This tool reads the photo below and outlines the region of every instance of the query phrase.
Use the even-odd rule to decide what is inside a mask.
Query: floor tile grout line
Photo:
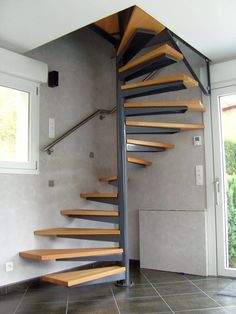
[[[112,293],[113,299],[115,303],[118,313],[121,314],[121,312],[120,312],[118,304],[115,296],[113,291],[112,287],[110,288]]]
[[[195,294],[199,294],[202,292],[200,291],[194,291],[196,292],[184,293],[180,293],[166,294],[160,294],[164,297],[177,296],[188,296],[189,295],[190,296]]]
[[[175,313],[184,313],[187,312],[185,313],[192,312],[196,311],[196,310],[196,309],[190,309],[188,310],[183,310],[175,311]],[[220,308],[218,307],[214,307],[210,308],[203,308],[197,309],[198,312],[200,309],[200,311],[207,310],[215,310]]]
[[[29,288],[30,287],[27,287],[19,302],[16,307],[13,313],[14,314],[16,313],[18,309],[21,305],[24,298]]]
[[[196,287],[204,294],[212,300],[218,305],[220,306],[220,308],[224,309],[224,307],[210,296],[204,291],[195,284],[194,283],[194,282],[184,276],[184,277]]]
[[[177,281],[173,281],[159,282],[151,282],[154,284],[164,285],[167,284],[182,283],[186,283],[188,281],[186,280],[175,280]],[[145,274],[145,278],[148,279],[148,278]],[[150,280],[149,281],[150,283]]]
[[[69,298],[69,293],[67,293],[67,297],[66,308],[65,314],[68,314]]]
[[[140,271],[142,274],[150,284],[157,294],[167,306],[171,311],[173,313],[175,313],[169,305],[160,294],[153,284],[152,284],[144,273],[142,273],[141,269]]]

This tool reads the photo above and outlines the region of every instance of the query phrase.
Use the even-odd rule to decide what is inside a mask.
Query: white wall
[[[0,66],[0,72],[22,78],[28,80],[40,83],[47,83],[48,68],[46,63],[40,62],[36,60],[8,50],[0,48],[0,57],[1,61]]]
[[[213,89],[223,87],[234,85],[236,84],[236,59],[231,59],[233,60],[213,64],[210,68],[211,80],[212,87]]]

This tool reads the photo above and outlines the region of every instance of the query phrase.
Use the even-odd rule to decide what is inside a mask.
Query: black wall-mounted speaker
[[[59,84],[59,72],[57,71],[52,71],[48,73],[48,86],[54,88],[52,87],[57,87]]]

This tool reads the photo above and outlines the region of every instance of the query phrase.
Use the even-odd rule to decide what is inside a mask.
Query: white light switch
[[[49,138],[55,138],[55,119],[53,118],[49,118]]]
[[[196,185],[200,186],[203,185],[203,166],[201,165],[196,165],[195,171],[196,179]]]
[[[194,136],[193,139],[194,146],[201,146],[202,144],[202,140],[201,136]]]

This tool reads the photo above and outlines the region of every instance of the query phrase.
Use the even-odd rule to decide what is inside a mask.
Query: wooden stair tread
[[[120,230],[116,229],[93,229],[85,228],[87,229],[73,228],[53,228],[55,229],[50,229],[36,230],[34,233],[35,235],[46,236],[68,235],[109,235],[120,234]]]
[[[164,30],[165,26],[148,14],[138,7],[136,5],[133,10],[127,26],[125,32],[123,36],[117,52],[118,56],[126,46],[131,36],[135,31],[137,29],[142,29],[155,31],[157,34]]]
[[[119,39],[119,25],[118,14],[114,14],[97,21],[95,24],[106,32],[110,34],[117,34],[115,35],[110,35],[112,36]]]
[[[138,88],[148,86],[156,85],[165,83],[169,83],[178,81],[182,81],[186,88],[189,88],[198,86],[198,82],[193,79],[185,74],[176,74],[176,75],[164,77],[154,80],[150,80],[139,82],[125,84],[121,86],[121,89],[124,90],[135,88]]]
[[[170,128],[174,128],[181,129],[181,131],[194,130],[200,129],[204,129],[204,125],[202,124],[191,124],[173,123],[168,123],[156,122],[138,121],[126,121],[126,125],[128,126],[145,127]]]
[[[80,196],[82,198],[117,198],[117,195],[119,194],[115,193],[81,193]]]
[[[79,216],[100,216],[111,217],[115,217],[119,216],[119,215],[118,211],[112,210],[63,210],[65,209],[61,210],[61,214],[63,215],[67,215],[74,216],[72,215]]]
[[[97,256],[106,255],[117,254],[121,254],[123,253],[123,249],[119,248],[81,248],[77,249],[41,249],[24,251],[19,253],[20,257],[43,261],[60,259],[73,258],[85,257],[90,256]]]
[[[165,44],[161,46],[140,57],[139,57],[123,66],[119,69],[119,73],[125,72],[126,71],[136,66],[144,63],[149,61],[153,59],[161,56],[165,54],[174,58],[180,61],[183,60],[183,55],[175,49],[170,46],[166,44]]]
[[[133,157],[128,157],[128,162],[133,163],[139,164],[144,166],[148,166],[152,165],[152,162],[150,161],[137,158]]]
[[[132,139],[127,139],[127,143],[130,144],[139,145],[155,147],[168,148],[166,149],[173,148],[176,146],[173,144],[160,143],[158,142],[147,141]]]
[[[158,107],[170,107],[187,106],[188,108],[188,112],[204,112],[205,110],[203,104],[202,105],[201,101],[196,100],[193,100],[191,101],[172,101],[166,102],[168,101],[154,102],[148,102],[126,103],[124,104],[124,108],[139,108]]]
[[[102,176],[104,177],[100,177],[99,180],[99,181],[104,182],[109,182],[116,181],[117,180],[117,176]]]
[[[110,266],[108,267],[94,268],[90,269],[58,273],[54,274],[46,275],[42,277],[42,280],[52,283],[62,285],[68,287],[69,287],[80,284],[90,281],[95,280],[109,276],[125,272],[125,267],[117,266]]]

